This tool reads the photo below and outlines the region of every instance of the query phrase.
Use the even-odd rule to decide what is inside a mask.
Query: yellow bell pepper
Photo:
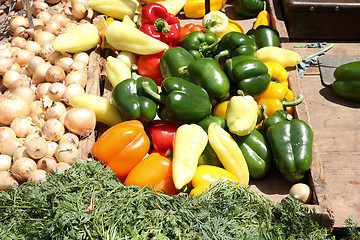
[[[177,15],[184,7],[187,1],[188,0],[166,0],[162,1],[157,2],[162,5],[167,9],[168,13],[170,13],[174,15]]]
[[[208,132],[209,142],[216,154],[226,170],[232,173],[239,181],[240,186],[248,186],[250,177],[248,167],[245,159],[239,146],[238,145],[228,132],[221,127],[215,123],[211,123],[208,128]]]
[[[126,15],[133,19],[135,15],[135,13],[140,3],[136,0],[91,0],[88,6],[92,9],[109,17],[112,17],[116,19],[123,20],[124,16]]]
[[[115,88],[117,84],[123,81],[123,80],[131,78],[131,71],[129,67],[122,61],[118,59],[111,56],[110,56],[105,60],[107,61],[106,70],[106,74],[109,81],[114,88]]]
[[[224,117],[222,118],[226,119],[226,112],[227,106],[229,101],[222,101],[224,102],[220,102],[215,105],[212,112],[212,115],[217,116]]]
[[[230,172],[222,168],[216,166],[208,165],[201,165],[197,167],[195,174],[191,182],[193,187],[193,188],[190,193],[190,195],[195,194],[199,195],[205,192],[212,182],[213,182],[220,179],[227,179],[227,180],[239,183],[239,180]]]
[[[183,10],[184,8],[185,16],[188,18],[201,18],[205,16],[205,0],[187,0],[187,2],[185,4]],[[226,4],[227,0],[211,0],[210,3],[210,11],[217,11],[221,10],[224,5]]]
[[[260,48],[256,51],[256,55],[258,59],[264,63],[267,62],[276,62],[283,66],[285,68],[290,67],[294,67],[302,61],[301,57],[297,52],[290,50],[274,46],[268,46]]]
[[[105,32],[105,36],[108,43],[118,50],[122,50],[131,52],[142,55],[148,55],[157,53],[168,49],[170,47],[165,43],[160,41],[148,35],[140,30],[120,21],[114,21],[110,23]]]
[[[279,63],[273,62],[265,62],[264,64],[267,66],[269,75],[270,75],[271,79],[271,81],[281,83],[288,87],[288,73],[286,69],[281,65]]]
[[[227,33],[230,32],[237,32],[244,33],[244,31],[241,25],[235,21],[230,19],[229,20],[229,26],[228,31],[218,36],[221,38]]]
[[[283,110],[285,106],[287,112],[290,114],[293,114],[293,106],[301,103],[304,98],[304,96],[300,94],[295,101],[294,96],[292,91],[288,87],[281,83],[271,82],[265,91],[255,98],[258,105],[266,104],[266,116],[270,116],[278,110]]]
[[[186,185],[191,182],[192,178],[194,177],[200,156],[204,150],[208,142],[208,138],[207,134],[203,129],[203,128],[196,124],[183,124],[176,130],[175,135],[173,141],[173,155],[172,159],[173,165],[172,172],[174,184],[176,188],[180,190]]]
[[[253,29],[257,29],[256,28],[261,25],[270,26],[271,22],[270,23],[271,17],[270,19],[270,14],[266,9],[266,1],[264,1],[264,9],[260,12],[258,14],[256,20],[254,24]]]
[[[233,96],[230,100],[227,106],[226,115],[226,121],[228,128],[230,132],[239,136],[244,136],[250,134],[255,128],[257,122],[258,114],[258,106],[256,102],[252,96],[246,95],[248,96]]]
[[[100,38],[98,30],[96,26],[87,22],[86,24],[80,24],[75,27],[69,31],[59,35],[54,39],[53,46],[54,50],[61,52],[74,53],[82,52],[87,51],[97,46],[98,43],[100,43]]]

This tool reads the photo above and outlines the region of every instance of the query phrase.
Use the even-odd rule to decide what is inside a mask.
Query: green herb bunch
[[[327,229],[321,227],[312,218],[313,212],[309,210],[307,206],[289,198],[276,205],[268,198],[255,191],[242,187],[238,188],[235,183],[224,181],[218,181],[213,184],[208,192],[200,196],[186,195],[180,195],[169,196],[161,193],[157,193],[148,188],[131,187],[125,186],[114,176],[112,171],[97,161],[91,160],[87,163],[77,162],[64,175],[52,173],[48,175],[46,184],[37,184],[29,182],[0,193],[0,238],[5,239],[144,239],[217,239],[225,240],[238,239],[335,239],[329,234]]]

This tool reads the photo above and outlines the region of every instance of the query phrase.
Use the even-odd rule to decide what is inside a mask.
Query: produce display
[[[0,102],[0,183],[1,196],[9,196],[23,187],[34,187],[42,191],[47,188],[38,185],[54,186],[56,180],[76,175],[76,168],[91,171],[107,170],[105,179],[116,187],[108,193],[98,193],[106,199],[117,189],[138,194],[142,190],[165,199],[181,203],[183,194],[192,201],[204,201],[222,185],[227,189],[226,195],[250,194],[248,187],[251,179],[261,180],[271,171],[279,171],[284,180],[294,184],[305,181],[312,162],[313,132],[308,123],[294,117],[294,106],[300,104],[306,96],[299,94],[296,98],[289,87],[287,71],[303,60],[297,52],[281,48],[279,34],[271,25],[270,16],[264,1],[235,0],[232,4],[234,12],[242,17],[255,17],[254,26],[245,33],[239,22],[233,21],[221,10],[227,2],[215,0],[210,3],[196,0],[178,1],[95,0],[59,1],[33,1],[30,16],[15,15],[9,21],[9,38],[0,42],[0,75],[2,80]],[[98,51],[104,64],[104,74],[110,86],[110,96],[87,93],[89,57],[92,51]],[[299,202],[311,203],[311,189],[292,188],[289,205],[295,209]],[[334,90],[352,87],[351,74],[356,74],[356,69],[349,73],[344,69],[338,69],[338,85],[334,84]],[[87,159],[80,159],[80,141],[94,133],[98,134]],[[182,9],[187,18],[201,19],[201,24],[183,24],[177,15]],[[270,212],[282,211],[271,205],[265,197],[256,196],[258,204],[271,208]],[[206,236],[208,230],[195,228],[188,233],[198,240],[201,230]],[[103,229],[96,229],[95,239],[103,237]],[[99,183],[93,186],[93,194],[99,185],[107,189],[99,176]],[[98,202],[85,214],[96,212]],[[277,237],[278,232],[269,232],[268,238]],[[177,211],[172,206],[163,211]],[[173,231],[169,237],[181,236]],[[77,239],[86,239],[87,232]],[[33,233],[40,238],[49,236]],[[104,132],[98,131],[100,125]],[[349,98],[357,98],[348,94]]]

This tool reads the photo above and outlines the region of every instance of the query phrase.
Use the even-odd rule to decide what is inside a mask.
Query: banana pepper
[[[126,79],[129,79],[131,76],[131,69],[122,61],[114,57],[110,56],[106,58],[106,74],[109,81],[113,87],[117,87],[115,86]]]
[[[193,124],[182,124],[177,130],[173,142],[173,156],[172,160],[173,164],[173,169],[172,171],[173,179],[176,189],[182,189],[186,184],[190,183],[195,174],[198,163],[199,158],[201,154],[204,150],[208,142],[208,137],[206,132],[199,125]]]
[[[205,32],[211,33],[215,36],[218,37],[222,36],[228,31],[229,25],[229,19],[226,15],[225,13],[218,11],[211,11],[205,15],[202,20],[202,25],[204,29]]]
[[[185,16],[188,18],[200,18],[204,17],[206,13],[205,10],[205,0],[189,0],[185,3],[184,8]],[[211,0],[210,5],[210,11],[218,11],[226,4],[227,0]]]
[[[255,128],[257,122],[258,112],[258,107],[256,102],[252,96],[246,95],[248,96],[233,96],[229,101],[226,111],[226,121],[228,128],[230,132],[239,136],[244,136],[250,134]]]
[[[230,172],[222,168],[216,166],[206,165],[202,165],[197,167],[195,174],[191,182],[193,187],[193,188],[190,193],[191,195],[195,194],[199,195],[204,193],[210,185],[213,182],[220,179],[226,179],[230,181],[236,182],[238,183],[239,181],[236,176],[235,176]]]
[[[124,16],[129,16],[132,20],[139,5],[139,2],[136,0],[91,0],[89,4],[89,7],[94,10],[107,16],[112,17],[116,19],[123,20]]]
[[[153,54],[163,51],[169,48],[167,44],[148,35],[140,30],[120,21],[114,21],[110,23],[105,32],[105,36],[108,43],[116,49],[119,50],[127,51],[142,55],[146,55]]]
[[[290,67],[294,67],[302,61],[301,57],[297,52],[279,47],[273,46],[265,46],[267,47],[263,47],[256,51],[256,55],[259,60],[265,63],[266,62],[276,62],[280,64],[285,68]]]
[[[249,182],[250,175],[249,174],[249,170],[246,161],[240,148],[235,141],[228,132],[221,127],[215,123],[210,123],[208,130],[208,136],[210,144],[214,150],[226,170],[227,170],[237,177],[241,186],[248,186]]]
[[[100,136],[91,149],[91,153],[94,157],[114,171],[116,177],[123,181],[129,173],[147,154],[150,148],[150,140],[144,129],[143,124],[137,120],[128,120],[120,123],[108,129]]]
[[[172,175],[172,162],[166,157],[162,156],[158,153],[152,153],[147,156],[130,171],[124,182],[125,185],[130,186],[136,186],[143,187],[147,186],[152,189],[156,192],[161,192],[168,195],[174,195],[178,192],[174,185]]]

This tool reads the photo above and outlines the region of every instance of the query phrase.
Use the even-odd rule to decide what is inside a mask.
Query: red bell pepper
[[[189,23],[181,27],[181,35],[180,39],[181,38],[187,34],[192,32],[197,31],[204,32],[203,26],[202,25],[191,23]]]
[[[139,15],[138,20],[138,25],[140,30],[150,36],[167,44],[171,46],[175,46],[180,38],[181,30],[180,22],[178,18],[174,15],[168,12],[166,8],[162,5],[158,3],[153,2],[145,5]]]
[[[175,134],[176,130],[181,126],[181,124],[171,123],[166,123],[160,120],[155,120],[148,128],[152,142],[153,148],[154,148],[153,152],[156,152],[163,156],[165,156],[167,151],[169,150],[173,150],[173,141]]]
[[[162,81],[163,81],[163,77],[160,68],[160,59],[165,51],[163,51],[155,54],[145,55],[141,55],[137,60],[136,64],[138,67],[138,73],[142,76],[151,78],[158,86],[160,86]]]

